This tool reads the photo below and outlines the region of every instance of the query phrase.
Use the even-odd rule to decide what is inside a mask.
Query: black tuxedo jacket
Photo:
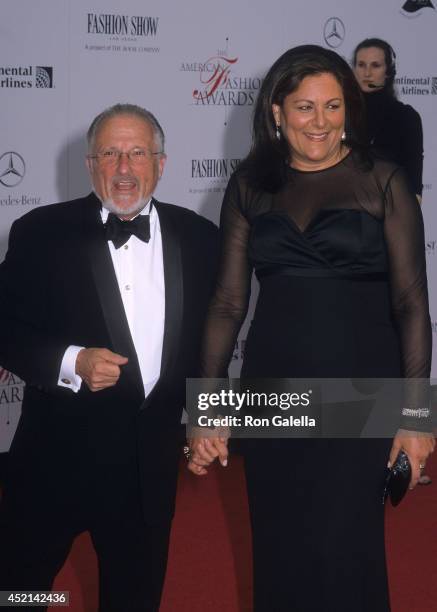
[[[99,505],[106,499],[108,508],[122,502],[127,482],[139,481],[144,514],[149,523],[172,517],[178,458],[180,454],[180,419],[185,397],[185,377],[196,376],[201,332],[215,274],[217,247],[217,230],[212,223],[184,208],[153,201],[159,216],[162,235],[165,284],[165,321],[161,376],[151,394],[145,399],[138,362],[129,329],[100,215],[100,201],[92,194],[83,199],[37,208],[16,221],[11,228],[8,253],[0,268],[0,363],[26,381],[22,414],[9,456],[9,474],[4,494],[19,503],[45,504],[47,494],[60,513],[73,512],[78,494]],[[62,358],[67,347],[72,344],[88,347],[105,347],[129,358],[115,387],[92,393],[83,382],[79,393],[59,387],[57,383]]]

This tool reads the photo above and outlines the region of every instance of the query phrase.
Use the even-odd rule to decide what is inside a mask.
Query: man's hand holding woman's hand
[[[188,469],[197,476],[207,475],[207,468],[217,457],[222,466],[226,467],[228,460],[228,449],[227,444],[229,436],[229,432],[223,428],[219,430],[212,431],[210,436],[205,436],[205,431],[201,429],[192,432],[193,436],[189,438],[188,442],[190,450]]]

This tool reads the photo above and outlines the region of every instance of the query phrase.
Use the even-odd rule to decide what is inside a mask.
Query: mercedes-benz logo
[[[330,17],[326,22],[324,28],[324,39],[327,45],[332,48],[336,48],[340,46],[344,40],[345,36],[345,28],[344,24],[340,18],[336,17]]]
[[[15,187],[23,180],[25,173],[25,163],[23,157],[17,153],[12,151],[10,151],[3,154],[0,158],[0,183],[7,187]]]

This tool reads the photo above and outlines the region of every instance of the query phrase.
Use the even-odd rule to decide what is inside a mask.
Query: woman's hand
[[[434,451],[435,443],[435,438],[432,433],[408,431],[400,429],[395,436],[390,454],[388,467],[391,467],[395,461],[398,454],[402,449],[406,453],[410,461],[412,473],[409,488],[413,489],[416,485],[423,469],[425,468],[427,458]]]
[[[190,454],[188,468],[192,473],[199,476],[206,475],[207,471],[206,467],[210,465],[218,457],[222,466],[226,467],[228,460],[228,453],[227,442],[229,437],[229,433],[226,428],[222,428],[211,431],[211,435],[205,436],[205,430],[202,428],[192,431],[193,436],[189,438],[188,442],[190,450]]]

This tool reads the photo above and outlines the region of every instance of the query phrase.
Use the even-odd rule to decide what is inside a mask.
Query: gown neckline
[[[287,166],[289,173],[296,173],[304,175],[310,175],[317,174],[329,171],[334,169],[344,163],[348,159],[349,159],[352,154],[352,149],[350,149],[346,155],[334,164],[325,168],[320,169],[316,170],[304,170],[293,167],[289,165]]]

